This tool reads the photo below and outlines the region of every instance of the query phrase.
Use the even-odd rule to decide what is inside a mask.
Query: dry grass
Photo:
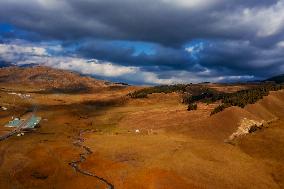
[[[181,104],[179,95],[175,93],[171,94],[154,94],[145,99],[124,99],[122,104],[116,101],[135,89],[134,87],[105,91],[98,93],[80,94],[44,94],[32,93],[33,101],[39,105],[38,114],[47,120],[41,122],[41,127],[34,133],[29,133],[22,137],[13,137],[0,144],[0,188],[69,188],[105,188],[103,184],[94,178],[85,176],[75,172],[67,163],[78,158],[81,151],[73,145],[74,138],[80,130],[90,129],[95,132],[84,135],[86,139],[85,143],[93,152],[81,166],[85,169],[105,178],[114,184],[115,188],[122,189],[134,188],[143,189],[170,189],[177,188],[181,189],[200,188],[283,188],[283,167],[284,131],[282,118],[284,114],[284,91],[273,92],[255,105],[250,105],[243,109],[232,107],[220,113],[210,117],[210,113],[218,104],[207,105],[200,103],[197,111],[188,112],[185,105]],[[271,127],[241,138],[234,146],[224,143],[224,139],[228,138],[237,129],[239,121],[244,117],[255,120],[270,120],[277,117],[281,120],[272,123]],[[29,104],[17,99],[18,106],[17,113],[21,114]],[[0,123],[2,124],[9,120],[12,112],[1,112]],[[0,103],[11,103],[11,97],[2,91]],[[0,131],[4,132],[4,128],[0,127]],[[134,132],[139,129],[139,133]]]

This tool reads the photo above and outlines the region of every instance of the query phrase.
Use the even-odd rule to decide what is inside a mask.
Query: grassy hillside
[[[30,86],[34,88],[36,86],[41,89],[45,89],[45,91],[58,92],[62,93],[67,92],[67,93],[72,92],[85,92],[89,90],[101,88],[106,87],[106,85],[104,81],[97,80],[93,78],[84,76],[74,72],[46,67],[39,66],[23,68],[14,66],[15,67],[8,67],[0,68],[0,83],[4,85],[11,85]]]
[[[5,90],[0,90],[0,105],[9,108],[5,111],[0,110],[0,133],[6,133],[9,128],[3,127],[13,115],[18,116],[25,114],[26,110],[34,104],[38,106],[37,114],[43,118],[39,128],[32,132],[20,137],[14,136],[0,143],[0,188],[61,189],[94,188],[107,188],[107,184],[97,177],[102,178],[110,183],[117,189],[126,189],[139,188],[143,189],[158,188],[168,189],[173,188],[183,189],[196,188],[240,189],[238,188],[277,189],[284,187],[283,177],[284,173],[284,143],[283,138],[284,124],[284,91],[272,92],[266,97],[254,104],[244,108],[232,107],[214,116],[210,116],[211,112],[221,101],[225,94],[229,100],[239,101],[238,96],[247,99],[254,94],[267,94],[251,87],[247,90],[241,90],[229,93],[222,92],[220,84],[220,91],[212,90],[212,85],[194,85],[162,87],[156,87],[142,91],[149,93],[156,92],[144,98],[124,98],[129,92],[141,88],[137,86],[77,94],[69,93],[39,93],[22,87],[18,90],[13,86],[12,91],[22,90],[31,95],[31,99],[25,99],[9,94],[9,86],[5,85]],[[272,124],[252,134],[248,134],[236,139],[233,146],[224,142],[234,133],[239,130],[240,122],[245,119],[254,121],[270,123],[275,120]],[[188,95],[187,100],[200,101],[209,103],[195,103],[198,105],[197,110],[187,112],[185,104],[180,103],[183,95]],[[216,98],[221,100],[216,103],[210,104]],[[74,169],[74,163],[81,171]],[[193,104],[192,109],[197,109]]]
[[[256,103],[259,100],[268,95],[270,91],[275,91],[283,89],[283,85],[271,84],[261,84],[257,86],[252,87],[248,89],[238,91],[230,93],[222,92],[216,90],[209,87],[205,85],[197,84],[192,84],[188,85],[168,85],[151,87],[139,90],[128,94],[131,98],[147,98],[149,94],[160,93],[165,93],[165,94],[169,93],[176,92],[180,93],[182,97],[182,101],[184,104],[188,104],[188,110],[197,110],[196,103],[201,102],[209,104],[214,102],[221,101],[222,104],[214,109],[211,114],[214,114],[220,112],[229,107],[233,106],[237,106],[243,108],[247,105]]]

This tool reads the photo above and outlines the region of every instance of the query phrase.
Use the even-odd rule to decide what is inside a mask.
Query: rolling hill
[[[243,108],[232,106],[219,113],[209,116],[213,109],[221,103],[217,101],[213,103],[199,102],[196,111],[187,111],[186,104],[181,103],[181,94],[175,91],[156,90],[145,98],[131,98],[126,95],[143,87],[136,86],[118,87],[114,84],[107,85],[103,82],[71,72],[42,67],[24,68],[12,67],[0,69],[0,88],[11,89],[17,92],[24,90],[31,97],[27,99],[18,97],[6,90],[0,90],[0,106],[8,108],[0,112],[0,136],[10,131],[4,126],[13,116],[22,117],[27,115],[30,107],[37,106],[37,115],[43,118],[36,130],[19,137],[14,136],[0,142],[0,188],[40,189],[61,188],[59,189],[96,188],[103,189],[107,188],[126,189],[138,188],[145,189],[168,189],[177,188],[181,189],[202,188],[225,189],[230,188],[235,189],[250,188],[265,189],[269,188],[276,189],[284,188],[284,142],[283,138],[284,134],[284,90],[272,91],[260,100]],[[75,84],[82,84],[93,89],[79,94],[67,93],[57,94],[54,89],[67,89]],[[221,92],[234,90],[238,91],[251,85],[244,86],[219,84],[210,86]],[[54,90],[47,93],[39,93],[33,89],[38,87]],[[111,89],[107,86],[115,86],[115,90],[92,90],[105,88]],[[200,90],[199,85],[191,91]]]
[[[84,91],[97,89],[106,87],[107,85],[105,81],[97,80],[91,77],[83,76],[79,74],[74,72],[46,67],[38,66],[33,67],[29,67],[25,68],[21,67],[5,67],[0,69],[0,83],[5,84],[22,85],[26,86],[39,87],[46,90],[52,90],[64,92],[80,92]]]

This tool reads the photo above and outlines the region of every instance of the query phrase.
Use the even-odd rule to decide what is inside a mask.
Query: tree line
[[[264,83],[252,88],[231,93],[226,93],[217,91],[208,87],[204,85],[198,84],[186,84],[168,85],[156,86],[142,89],[128,94],[131,98],[147,98],[149,94],[158,93],[167,93],[178,92],[182,94],[182,103],[188,104],[188,111],[197,110],[197,102],[201,102],[209,104],[214,102],[221,101],[221,105],[217,106],[211,113],[211,115],[215,114],[222,111],[227,108],[233,106],[237,106],[243,108],[248,104],[253,104],[264,97],[268,95],[270,91],[275,91],[279,90],[284,89],[283,85],[277,84],[266,84]]]

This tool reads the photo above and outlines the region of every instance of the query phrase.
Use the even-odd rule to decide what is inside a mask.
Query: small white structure
[[[24,94],[12,92],[7,94],[14,95],[15,95],[19,97],[24,99],[29,98],[31,98],[31,95],[29,94]]]
[[[141,130],[137,129],[136,128],[135,133],[140,133],[140,131]]]
[[[1,108],[3,111],[7,111],[9,109],[5,107],[1,107]]]
[[[24,133],[21,133],[17,134],[17,138],[18,137],[24,136]]]

